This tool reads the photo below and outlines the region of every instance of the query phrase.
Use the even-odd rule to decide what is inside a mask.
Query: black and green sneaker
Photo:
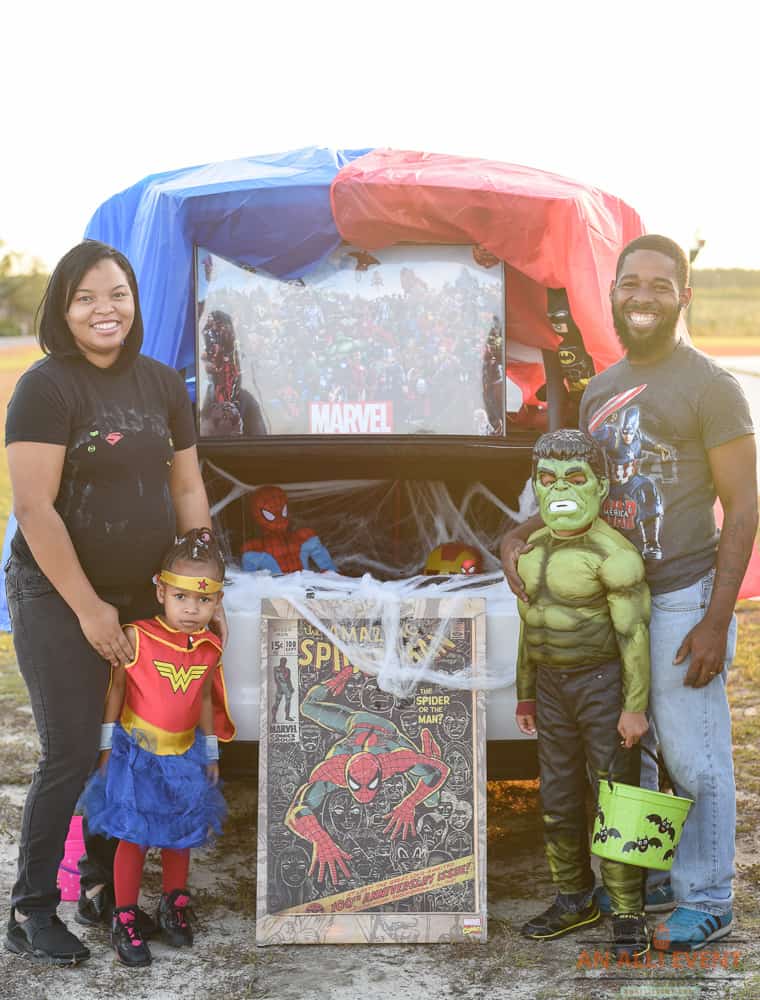
[[[644,955],[649,951],[650,945],[649,934],[644,914],[624,913],[612,915],[613,936],[613,948],[616,959],[634,959]]]
[[[600,919],[600,912],[591,890],[577,893],[559,893],[553,903],[544,911],[524,924],[520,931],[523,936],[538,940],[552,939],[577,929],[594,923]]]

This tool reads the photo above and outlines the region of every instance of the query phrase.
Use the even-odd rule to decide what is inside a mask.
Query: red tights
[[[114,879],[115,901],[117,907],[136,906],[141,883],[146,849],[138,845],[121,840],[117,848],[114,860]],[[164,848],[161,852],[163,879],[163,891],[166,895],[176,889],[186,887],[189,867],[190,849],[177,850]]]

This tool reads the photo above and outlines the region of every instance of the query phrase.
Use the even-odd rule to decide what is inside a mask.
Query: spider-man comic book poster
[[[351,601],[323,602],[319,617],[326,629],[316,627],[283,602],[277,602],[279,614],[264,614],[262,622],[262,698],[259,797],[257,944],[486,940],[485,848],[485,723],[483,694],[422,682],[403,698],[381,689],[376,677],[353,666],[332,640],[332,634],[380,651],[384,641],[381,622],[353,617]],[[482,599],[461,601],[451,617],[436,616],[438,600],[411,601],[400,626],[406,650],[438,642],[435,669],[452,674],[477,670],[485,654],[485,608]]]

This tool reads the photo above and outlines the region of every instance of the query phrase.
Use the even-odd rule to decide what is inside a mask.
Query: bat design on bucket
[[[650,814],[645,817],[647,821],[656,825],[659,833],[668,835],[673,843],[675,836],[675,829],[671,821],[666,817],[661,817],[657,814]]]
[[[597,807],[596,814],[599,819],[600,824],[600,828],[593,838],[593,844],[598,842],[605,843],[608,839],[621,838],[621,833],[615,828],[607,828],[605,824],[605,819],[604,814],[601,808]]]
[[[626,853],[637,850],[641,853],[645,853],[650,847],[663,847],[662,840],[658,837],[648,837],[644,836],[635,840],[627,841],[622,848],[622,852]]]

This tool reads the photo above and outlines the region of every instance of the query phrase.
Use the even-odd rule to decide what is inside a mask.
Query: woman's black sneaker
[[[36,913],[30,914],[24,922],[17,921],[12,912],[9,922],[4,947],[9,951],[43,961],[58,965],[74,965],[86,961],[90,956],[90,951],[75,935],[70,932],[56,914]]]
[[[524,924],[520,931],[523,936],[538,940],[552,939],[596,922],[600,917],[599,909],[591,891],[586,892],[558,894],[554,902],[544,911]]]
[[[616,959],[634,959],[644,955],[649,951],[650,943],[648,930],[644,914],[613,914],[612,918],[613,934],[613,948]]]
[[[119,962],[129,967],[143,967],[152,963],[152,957],[149,947],[140,934],[137,918],[137,907],[121,907],[113,909],[111,939]]]
[[[168,894],[162,894],[159,905],[157,916],[157,922],[163,938],[166,943],[173,947],[191,946],[193,942],[193,932],[190,925],[190,920],[192,913],[190,905],[191,899],[189,892],[185,889],[176,889]]]

